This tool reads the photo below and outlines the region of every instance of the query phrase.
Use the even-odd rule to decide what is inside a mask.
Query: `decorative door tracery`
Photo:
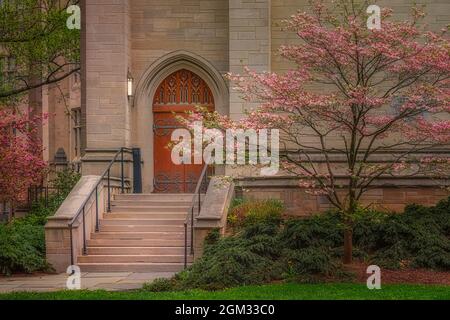
[[[154,133],[154,192],[161,193],[193,193],[202,169],[202,165],[190,165],[186,164],[180,165],[175,165],[171,159],[171,151],[168,146],[171,141],[171,135],[174,130],[182,127],[177,120],[175,116],[184,114],[188,111],[194,111],[197,106],[205,107],[212,111],[214,108],[214,99],[211,91],[204,80],[194,73],[186,69],[182,69],[171,74],[160,84],[155,93],[153,103],[154,123],[153,127]]]

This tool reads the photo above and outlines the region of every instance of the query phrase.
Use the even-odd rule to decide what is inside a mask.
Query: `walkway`
[[[122,272],[120,273],[82,273],[81,284],[82,289],[91,290],[124,291],[142,288],[143,284],[158,278],[167,278],[171,277],[175,274],[171,272],[157,273],[142,273]],[[19,292],[49,292],[62,290],[66,290],[66,283],[68,276],[67,274],[61,274],[57,275],[22,276],[4,277],[0,277],[0,293]]]

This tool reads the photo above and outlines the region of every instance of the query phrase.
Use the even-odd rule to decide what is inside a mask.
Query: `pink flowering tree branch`
[[[449,105],[450,81],[450,46],[446,30],[435,34],[420,27],[424,13],[413,7],[411,19],[403,22],[392,21],[392,10],[383,9],[381,14],[382,26],[380,30],[367,28],[367,6],[374,3],[340,0],[331,8],[327,8],[319,1],[312,2],[312,13],[299,12],[286,21],[286,32],[296,32],[298,43],[282,46],[278,53],[296,67],[284,73],[257,73],[247,69],[245,75],[228,75],[246,101],[260,101],[260,107],[250,110],[244,120],[234,121],[218,114],[202,114],[208,126],[225,128],[279,129],[282,139],[283,169],[299,178],[301,186],[311,193],[324,196],[340,212],[347,227],[344,242],[344,261],[350,263],[352,258],[352,222],[361,199],[368,190],[380,187],[380,179],[391,176],[415,176],[431,172],[427,169],[431,164],[440,181],[448,181],[450,130]]]
[[[42,158],[42,144],[36,137],[36,129],[42,125],[43,118],[35,117],[31,118],[27,113],[21,113],[11,108],[4,108],[0,110],[0,201],[10,203],[14,206],[26,200],[27,193],[29,186],[40,184],[47,169],[47,164]]]

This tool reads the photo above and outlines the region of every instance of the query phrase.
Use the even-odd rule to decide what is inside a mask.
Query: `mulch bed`
[[[390,270],[381,268],[381,282],[387,284],[414,284],[437,285],[450,285],[450,272],[443,272],[424,269],[412,269]],[[355,263],[347,267],[348,270],[355,273],[358,282],[366,283],[367,279],[370,276],[366,272],[368,265]]]

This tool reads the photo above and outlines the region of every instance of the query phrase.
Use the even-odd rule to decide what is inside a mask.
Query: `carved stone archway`
[[[143,160],[143,166],[142,168],[144,192],[152,192],[154,183],[154,134],[153,129],[154,117],[152,108],[154,96],[160,84],[170,75],[179,70],[183,69],[198,75],[206,84],[210,90],[213,97],[214,105],[216,111],[225,115],[229,115],[229,92],[228,87],[223,77],[210,62],[196,54],[185,51],[176,51],[163,56],[149,66],[138,80],[131,109],[132,117],[132,124],[131,133],[133,145],[141,148]]]

